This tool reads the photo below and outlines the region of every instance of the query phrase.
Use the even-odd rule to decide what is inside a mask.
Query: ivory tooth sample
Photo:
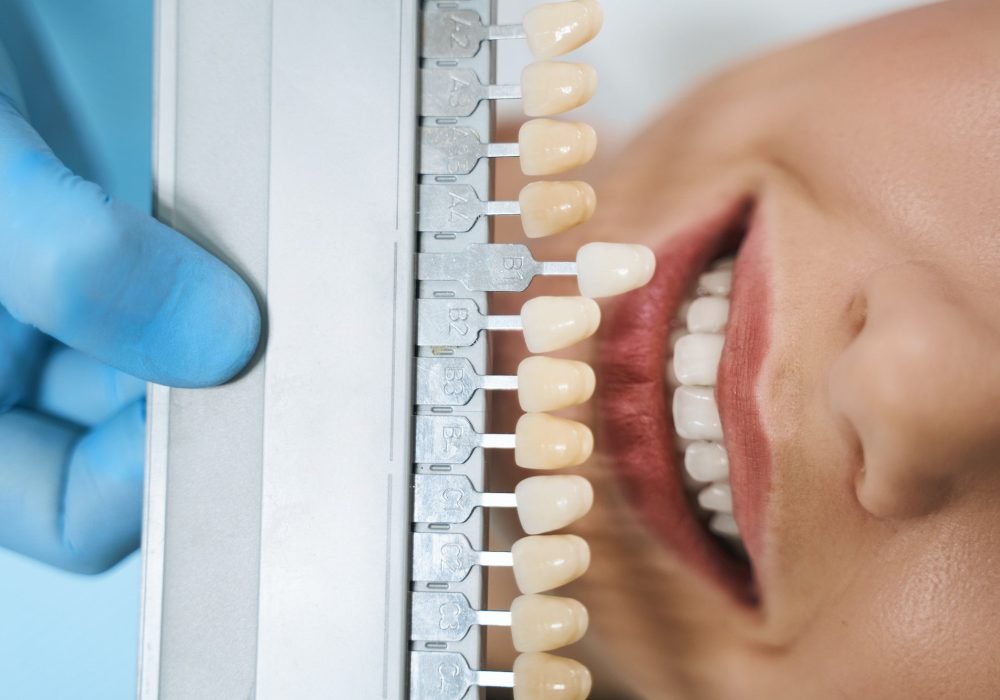
[[[588,614],[586,608],[579,602],[573,599],[562,597],[532,594],[519,596],[511,603],[511,630],[514,648],[520,652],[543,652],[571,645],[583,637],[588,626]]]
[[[511,550],[514,577],[520,591],[526,594],[544,592],[564,585],[578,578],[586,572],[590,563],[590,551],[586,541],[576,535],[536,535],[523,538],[514,543]]]
[[[523,360],[518,367],[517,382],[520,407],[527,412],[550,411],[581,404],[590,399],[594,392],[596,383],[595,371],[587,364],[583,362],[539,356],[532,356]]]
[[[586,297],[597,298],[618,295],[643,286],[649,282],[655,272],[656,262],[655,255],[648,247],[641,245],[596,242],[585,245],[579,249],[577,256],[577,267],[578,283],[581,294]]]
[[[522,88],[522,103],[525,114],[530,117],[545,117],[567,112],[588,102],[593,96],[597,87],[597,72],[591,65],[583,64],[541,61],[528,65],[522,72],[521,82]]]
[[[526,653],[519,656],[513,664],[514,684],[513,694],[514,700],[583,700],[588,697],[592,686],[591,674],[585,666],[574,660],[543,653]]]
[[[519,418],[515,431],[515,448],[514,457],[516,465],[529,469],[555,469],[579,465],[591,456],[593,449],[593,435],[588,427],[578,422],[541,413],[528,413]]]
[[[528,46],[536,58],[549,58],[565,54],[592,40],[599,32],[603,23],[603,14],[600,6],[596,0],[576,0],[572,2],[552,3],[539,6],[527,13],[523,20]]]
[[[523,188],[519,198],[522,225],[525,235],[529,238],[540,238],[559,233],[589,220],[596,209],[596,194],[589,184],[579,181],[557,182],[544,182],[533,182]]]
[[[585,164],[593,158],[597,145],[597,136],[593,128],[587,124],[578,122],[564,122],[546,119],[533,119],[522,125],[519,133],[520,155],[520,163],[523,174],[531,176],[540,176],[557,174]]]
[[[523,530],[530,535],[536,535],[560,529],[578,520],[588,513],[592,506],[594,497],[592,485],[587,479],[576,475],[550,475],[533,477],[522,480],[515,488],[518,515]]]
[[[528,300],[521,309],[521,320],[525,343],[531,353],[545,353],[565,348],[591,336],[597,330],[601,318],[600,309],[594,300],[583,297],[547,297],[543,296]]]

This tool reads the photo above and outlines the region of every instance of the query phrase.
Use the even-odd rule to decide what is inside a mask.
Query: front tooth
[[[687,309],[686,322],[688,330],[692,333],[717,333],[723,330],[727,324],[729,313],[729,303],[728,299],[710,296],[696,298]]]
[[[590,551],[586,541],[576,535],[536,535],[522,538],[514,543],[511,549],[514,577],[519,589],[523,593],[539,593],[562,586],[578,578],[586,572],[590,562]]]
[[[733,508],[731,488],[729,482],[715,482],[698,494],[698,503],[704,508],[715,511],[727,513],[732,513]]]
[[[553,475],[532,477],[522,480],[515,488],[517,509],[522,529],[527,533],[533,535],[554,531],[566,526],[582,518],[591,509],[593,502],[593,490],[589,481],[577,475]]]
[[[724,447],[716,442],[694,442],[687,446],[684,460],[686,472],[694,479],[699,482],[706,483],[728,479],[729,473],[729,462],[727,453]]]
[[[525,235],[529,238],[541,238],[559,233],[589,220],[596,209],[596,195],[592,187],[585,182],[575,181],[557,182],[543,181],[528,184],[521,191],[519,199],[522,225]]]
[[[676,432],[680,437],[695,440],[722,441],[722,430],[717,406],[712,388],[683,386],[675,390],[673,400],[673,413]]]
[[[673,364],[676,377],[682,384],[692,386],[715,386],[717,378],[717,374],[724,342],[724,336],[717,334],[692,333],[679,339],[673,350]]]
[[[593,300],[585,297],[536,297],[525,303],[521,311],[524,339],[529,351],[533,353],[545,353],[565,348],[591,336],[598,328],[601,316],[599,307]]]
[[[708,526],[711,531],[717,534],[730,538],[739,538],[739,531],[737,523],[730,513],[716,513],[711,519]]]
[[[706,272],[699,277],[697,290],[698,294],[725,297],[729,296],[731,291],[732,277],[732,270],[723,268]]]
[[[557,174],[584,164],[591,160],[596,152],[597,142],[596,133],[592,127],[584,123],[564,122],[546,119],[536,119],[526,122],[520,129],[519,136],[521,169],[525,175],[538,176]]]
[[[530,117],[541,117],[554,115],[569,111],[586,103],[593,97],[597,86],[597,72],[591,65],[583,64],[542,61],[528,65],[522,72],[522,103],[525,114]]]
[[[595,373],[589,365],[583,362],[539,356],[532,356],[523,360],[518,367],[518,395],[521,409],[528,412],[550,411],[581,404],[589,399],[593,394],[596,382]]]
[[[599,32],[603,23],[603,14],[599,4],[594,0],[577,0],[573,2],[552,3],[539,6],[528,12],[522,20],[529,48],[536,58],[549,58],[565,54],[592,40]]]
[[[581,294],[586,297],[597,298],[619,295],[643,286],[649,282],[655,272],[656,260],[652,251],[644,245],[596,242],[584,245],[579,250],[576,258],[578,283]]]
[[[573,599],[562,597],[532,594],[519,596],[511,603],[511,631],[514,648],[520,652],[543,652],[570,645],[582,638],[588,626],[588,614],[586,608],[579,602]]]
[[[542,413],[527,413],[518,420],[515,432],[515,444],[514,457],[516,465],[529,469],[555,469],[579,465],[589,458],[593,450],[593,435],[588,427],[579,422]]]

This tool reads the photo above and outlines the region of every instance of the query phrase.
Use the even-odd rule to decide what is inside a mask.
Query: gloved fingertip
[[[163,364],[151,372],[156,381],[173,386],[190,388],[213,386],[226,382],[240,372],[252,358],[259,343],[261,330],[261,313],[254,294],[248,284],[225,264],[200,250],[200,255],[191,257],[190,263],[179,270],[174,304],[169,313],[163,313],[152,331],[162,339],[164,352],[154,354]]]

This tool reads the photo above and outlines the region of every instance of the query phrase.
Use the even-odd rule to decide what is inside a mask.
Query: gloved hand
[[[74,175],[55,156],[28,123],[11,66],[0,45],[0,545],[57,566],[79,572],[97,572],[108,568],[139,546],[144,452],[144,385],[139,379],[183,387],[209,386],[228,380],[246,364],[258,345],[260,314],[251,290],[232,270],[182,235],[106,195],[101,188]]]

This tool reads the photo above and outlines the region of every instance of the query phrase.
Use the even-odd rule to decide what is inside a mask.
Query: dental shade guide
[[[157,0],[156,209],[162,219],[226,255],[267,303],[266,353],[225,387],[196,392],[155,386],[150,391],[147,494],[143,530],[143,597],[138,697],[241,697],[319,697],[477,700],[485,687],[515,688],[515,697],[532,700],[542,687],[569,688],[559,696],[574,700],[589,693],[589,674],[577,663],[535,652],[572,644],[586,628],[586,612],[576,601],[538,594],[574,581],[589,566],[589,548],[579,536],[552,534],[587,514],[594,490],[582,476],[555,473],[524,478],[510,494],[489,490],[486,449],[513,449],[516,464],[544,471],[582,463],[594,448],[587,426],[544,413],[583,403],[594,393],[594,372],[584,363],[535,355],[523,361],[515,377],[490,373],[490,331],[519,331],[533,354],[567,348],[595,332],[601,312],[592,298],[642,283],[633,263],[539,262],[523,244],[491,244],[493,216],[519,214],[527,237],[555,235],[589,219],[597,199],[587,183],[546,181],[529,184],[516,202],[495,202],[491,159],[516,157],[526,175],[551,175],[583,165],[597,148],[593,128],[570,120],[534,119],[523,126],[517,143],[493,143],[496,99],[522,99],[526,114],[542,117],[574,109],[590,98],[597,81],[587,65],[537,62],[523,72],[521,85],[496,85],[494,40],[526,40],[538,59],[566,53],[594,37],[601,19],[594,0],[539,5],[518,25],[493,25],[494,0],[463,0],[315,5]],[[513,316],[491,314],[488,292],[523,292],[537,275],[577,276],[583,297],[533,297]],[[523,414],[513,435],[490,432],[487,391],[516,391]],[[509,627],[519,656],[512,670],[485,671],[485,626]],[[490,551],[486,526],[493,507],[514,510],[525,535],[506,551]],[[487,610],[485,567],[499,567],[523,593],[507,610]],[[536,622],[561,609],[576,617],[576,635],[543,639]],[[590,258],[622,261],[624,252],[596,253]]]

